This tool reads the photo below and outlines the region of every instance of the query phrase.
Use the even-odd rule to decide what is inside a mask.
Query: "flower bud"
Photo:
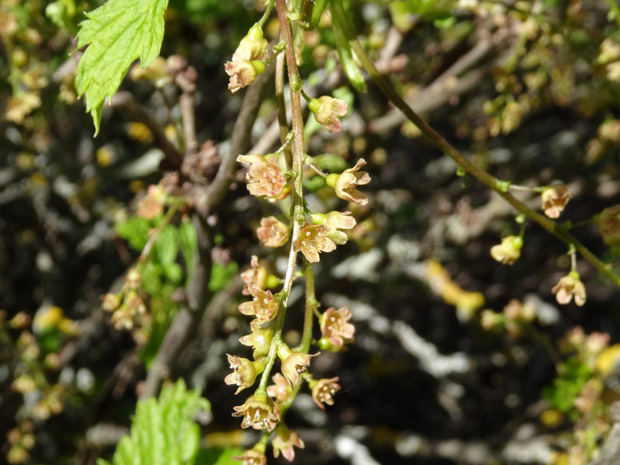
[[[502,240],[501,244],[492,247],[490,252],[492,257],[497,261],[504,264],[511,265],[520,257],[521,249],[523,245],[523,239],[519,236],[508,236]]]
[[[259,25],[254,25],[249,30],[246,36],[240,41],[239,45],[233,55],[233,61],[239,61],[246,60],[248,61],[263,60],[267,59],[268,42],[263,36],[263,31]]]

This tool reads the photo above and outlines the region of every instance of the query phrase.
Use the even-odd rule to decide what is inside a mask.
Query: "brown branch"
[[[251,132],[273,71],[268,68],[247,91],[232,135],[230,149],[223,159],[215,179],[201,199],[196,200],[197,207],[192,216],[197,235],[197,248],[194,258],[193,271],[186,289],[186,301],[175,318],[162,343],[145,382],[145,386],[140,398],[156,396],[160,390],[163,380],[170,375],[183,351],[195,337],[211,295],[208,289],[212,264],[211,258],[212,238],[211,230],[206,220],[206,214],[213,211],[221,204],[234,176],[237,155],[244,152],[249,145]]]
[[[250,143],[252,128],[274,72],[274,66],[268,66],[253,84],[248,88],[244,97],[241,109],[233,130],[229,152],[223,156],[217,175],[202,197],[196,200],[197,210],[203,214],[207,214],[220,204],[233,180],[237,165],[236,159],[238,155],[246,152]]]

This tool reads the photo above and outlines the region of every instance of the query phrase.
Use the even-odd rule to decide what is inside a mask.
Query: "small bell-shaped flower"
[[[276,373],[272,378],[274,384],[267,387],[267,394],[278,402],[282,403],[288,400],[292,392],[292,388],[290,384],[284,376],[280,373]]]
[[[256,359],[267,355],[269,351],[274,332],[272,328],[263,328],[257,324],[251,324],[252,332],[249,334],[239,338],[240,343],[246,346],[251,346],[253,349],[253,357]]]
[[[501,244],[493,246],[490,252],[492,257],[497,261],[503,264],[511,265],[519,258],[523,244],[523,239],[519,236],[507,236],[502,240]]]
[[[264,62],[267,58],[268,42],[264,39],[262,30],[259,25],[254,25],[248,32],[248,33],[241,41],[237,49],[233,55],[232,60],[226,63],[225,68],[226,73],[230,76],[229,89],[233,93],[249,85],[255,81],[258,75],[264,71],[265,67]]]
[[[339,379],[338,376],[330,379],[326,379],[314,380],[310,382],[310,388],[312,392],[312,397],[318,407],[324,410],[325,408],[325,404],[330,405],[334,404],[333,396],[342,388],[338,383]]]
[[[261,449],[254,448],[247,451],[242,455],[240,456],[233,457],[234,460],[241,461],[243,465],[267,465],[267,459],[264,450],[259,450]]]
[[[309,101],[308,107],[313,113],[317,122],[321,124],[323,128],[331,132],[338,132],[342,130],[342,124],[339,118],[345,116],[348,111],[347,103],[345,101],[327,96],[323,96],[319,98],[314,98]]]
[[[265,363],[262,361],[257,361],[253,362],[248,359],[239,357],[233,355],[227,354],[228,360],[233,372],[226,376],[225,383],[229,385],[235,385],[240,386],[235,393],[236,394],[253,385],[258,374],[262,373],[265,367]]]
[[[552,293],[556,294],[556,299],[559,304],[564,305],[570,303],[574,296],[575,304],[582,307],[586,301],[586,292],[584,284],[580,279],[580,275],[575,271],[571,271],[569,274],[561,278],[559,282],[552,288]]]
[[[312,355],[301,352],[291,352],[284,360],[282,364],[282,373],[293,386],[296,385],[299,379],[299,375],[307,371],[308,366],[309,367],[311,358],[319,354]]]
[[[280,414],[277,406],[263,391],[262,393],[257,391],[254,395],[250,396],[243,405],[233,407],[234,412],[232,416],[243,418],[241,426],[243,429],[250,427],[257,430],[272,431],[276,425],[280,420]]]
[[[302,448],[306,447],[304,443],[297,433],[289,429],[283,424],[281,423],[276,430],[276,434],[273,439],[272,442],[274,457],[278,459],[280,453],[290,462],[294,460],[295,456],[294,447]]]
[[[254,285],[249,285],[248,289],[253,298],[253,300],[249,302],[245,302],[239,305],[239,311],[243,314],[257,317],[254,321],[258,324],[261,324],[273,320],[277,314],[279,307],[279,303],[278,301],[269,290],[263,290]]]
[[[564,209],[571,198],[568,188],[563,184],[558,184],[549,187],[544,190],[541,195],[542,205],[542,209],[547,217],[554,219],[559,218],[560,214]]]
[[[247,187],[250,194],[259,197],[265,197],[270,200],[281,200],[290,194],[290,190],[284,173],[277,164],[276,156],[272,154],[265,155],[253,154],[248,155],[239,155],[236,160],[241,163],[247,163],[250,165],[249,170],[246,176],[248,183]]]
[[[365,159],[360,159],[353,168],[348,169],[339,175],[331,174],[327,176],[326,183],[334,188],[336,194],[339,198],[365,206],[368,202],[367,196],[357,190],[357,186],[368,184],[371,180],[369,174],[359,169],[366,164]]]
[[[354,340],[355,329],[354,325],[348,322],[351,318],[351,313],[348,308],[344,307],[337,310],[332,306],[323,313],[319,319],[322,337],[319,341],[319,346],[323,349],[335,352],[342,350],[344,346]]]
[[[329,230],[330,229],[323,225],[315,225],[307,223],[302,227],[298,237],[294,244],[295,251],[302,252],[307,261],[311,263],[320,262],[319,252],[330,252],[336,249],[336,245],[333,240],[328,237]]]
[[[356,224],[356,220],[352,217],[350,212],[344,212],[332,211],[326,214],[318,213],[311,214],[311,218],[313,223],[318,225],[322,225],[328,228],[327,236],[335,243],[339,245],[343,245],[347,242],[348,238],[347,234],[338,229],[352,229]]]
[[[281,247],[287,243],[289,236],[289,232],[288,227],[274,216],[261,219],[261,225],[257,230],[257,236],[264,245],[268,247]]]
[[[227,62],[225,66],[225,72],[230,76],[228,88],[232,94],[253,83],[256,79],[265,69],[265,64],[261,61],[256,60],[254,61],[243,60],[237,61]]]
[[[261,289],[265,289],[267,287],[268,279],[268,273],[267,269],[259,264],[257,256],[252,256],[251,261],[251,268],[245,271],[240,274],[241,279],[244,281],[245,285],[242,291],[242,295],[250,295],[249,286],[253,285]]]

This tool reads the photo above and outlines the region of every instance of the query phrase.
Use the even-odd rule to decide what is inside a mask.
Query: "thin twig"
[[[352,46],[363,67],[375,83],[392,103],[403,112],[408,119],[418,127],[426,139],[455,161],[461,167],[471,175],[490,188],[520,212],[568,245],[572,244],[581,255],[605,276],[620,288],[620,277],[613,270],[610,265],[603,262],[573,236],[553,221],[530,208],[510,194],[500,189],[501,181],[477,166],[457,150],[417,114],[411,108],[398,94],[388,80],[380,74],[365,52],[358,40],[352,40]]]

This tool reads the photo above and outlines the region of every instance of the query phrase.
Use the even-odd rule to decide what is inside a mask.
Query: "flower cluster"
[[[270,249],[270,254],[277,255],[282,247],[288,247],[288,264],[283,279],[271,274],[267,260],[252,256],[250,268],[241,274],[244,285],[242,294],[251,298],[239,304],[239,313],[253,318],[250,324],[251,332],[241,337],[238,342],[252,349],[252,358],[226,354],[231,371],[225,378],[225,383],[237,387],[236,393],[257,386],[242,404],[235,407],[233,416],[241,418],[241,427],[263,431],[262,437],[255,446],[236,459],[247,465],[266,465],[266,445],[271,441],[274,456],[293,461],[296,449],[305,447],[303,440],[283,422],[283,418],[301,387],[307,385],[317,406],[321,409],[334,404],[334,396],[341,389],[338,377],[315,378],[311,372],[313,361],[322,351],[339,352],[354,340],[355,328],[350,321],[352,316],[349,309],[331,307],[321,313],[314,297],[314,264],[320,261],[322,254],[331,252],[349,240],[348,232],[358,224],[350,211],[327,210],[323,212],[312,212],[304,198],[303,187],[304,163],[325,178],[325,184],[333,189],[333,196],[358,205],[367,205],[370,199],[357,188],[370,183],[370,175],[361,169],[367,162],[361,158],[353,167],[339,173],[325,174],[312,158],[294,146],[292,167],[288,157],[283,156],[291,139],[295,143],[299,140],[290,136],[276,153],[237,155],[237,161],[246,167],[247,189],[251,195],[278,205],[280,213],[263,217],[255,232],[261,245]],[[230,78],[229,87],[233,92],[251,83],[262,69],[267,58],[267,44],[258,25],[252,28],[241,42],[231,61],[225,65]],[[300,344],[295,347],[289,346],[281,337],[293,281],[304,274],[307,299]],[[326,96],[308,100],[315,118],[328,132],[342,131],[341,118],[347,114],[347,105],[344,101]],[[312,338],[314,323],[320,327],[321,337],[315,342]],[[304,260],[304,273],[296,272],[299,256]],[[274,46],[274,52],[282,49]]]

